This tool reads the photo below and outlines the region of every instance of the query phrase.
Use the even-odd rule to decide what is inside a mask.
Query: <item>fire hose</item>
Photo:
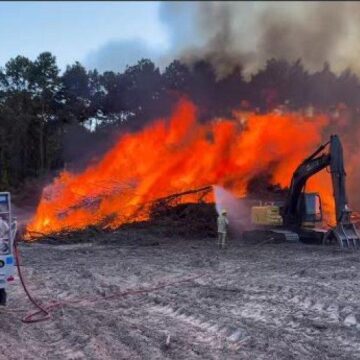
[[[20,259],[18,247],[18,242],[16,239],[14,242],[14,251],[16,264],[20,280],[23,288],[28,298],[33,305],[39,309],[36,313],[33,313],[24,317],[22,320],[25,323],[30,323],[48,320],[51,318],[50,311],[50,307],[46,308],[36,301],[32,296],[27,287],[25,283],[20,264]],[[33,318],[33,317],[39,314],[44,314],[44,316],[40,318],[34,319]]]
[[[34,323],[51,319],[51,310],[68,305],[80,304],[84,299],[77,299],[62,301],[58,301],[56,300],[46,305],[41,304],[33,298],[25,283],[20,264],[20,259],[17,241],[14,241],[14,251],[18,273],[23,288],[29,300],[38,310],[35,311],[28,314],[22,318],[22,322],[27,323]],[[174,286],[197,279],[205,275],[203,274],[202,274],[171,282],[159,283],[151,288],[143,288],[131,289],[121,292],[111,294],[107,296],[88,298],[86,300],[87,303],[94,303],[100,300],[109,300],[130,295],[139,295],[159,290],[170,286]]]

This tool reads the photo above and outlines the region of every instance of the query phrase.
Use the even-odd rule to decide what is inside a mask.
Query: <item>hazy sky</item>
[[[159,18],[159,2],[109,2],[105,1],[91,2],[10,2],[0,2],[0,66],[4,65],[10,58],[20,54],[33,59],[42,51],[50,51],[57,57],[58,65],[62,68],[76,60],[83,62],[107,44],[113,42],[139,43],[157,51],[164,51],[169,45],[169,40],[166,29]]]

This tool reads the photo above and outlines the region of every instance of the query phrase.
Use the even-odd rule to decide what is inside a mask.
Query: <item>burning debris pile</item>
[[[148,214],[150,219],[144,223],[145,227],[151,226],[156,232],[162,236],[170,237],[175,236],[184,236],[188,238],[197,237],[205,238],[216,236],[216,219],[217,213],[214,204],[205,202],[204,199],[212,193],[213,189],[211,186],[186,191],[181,193],[173,194],[164,198],[155,201],[141,210]],[[133,227],[141,227],[143,223],[131,223],[124,226]],[[190,194],[192,198],[192,202],[188,203],[185,200]]]
[[[165,197],[139,206],[135,216],[140,219],[146,219],[148,220],[135,222],[130,219],[125,219],[121,229],[139,229],[145,226],[147,229],[151,228],[156,234],[167,237],[180,236],[192,237],[196,235],[204,238],[216,235],[216,219],[217,213],[214,204],[203,201],[214,189],[210,186],[201,188],[190,190]],[[109,216],[98,223],[94,225],[90,225],[83,229],[65,229],[59,232],[55,232],[48,234],[34,231],[28,231],[28,240],[40,239],[48,241],[80,242],[98,234],[113,230],[105,225],[113,218]],[[186,200],[190,195],[192,200]]]
[[[180,205],[199,202],[214,203],[214,194],[206,190],[199,200],[199,193],[190,191],[201,188],[207,189],[209,185],[219,185],[229,190],[237,197],[247,196],[249,186],[254,186],[252,179],[268,174],[268,181],[281,187],[286,187],[297,164],[322,141],[322,132],[329,122],[328,118],[321,115],[309,118],[299,113],[276,113],[262,114],[234,112],[233,119],[216,119],[211,122],[203,123],[197,121],[197,109],[190,101],[182,100],[177,106],[170,118],[157,120],[139,132],[123,135],[102,160],[79,173],[62,172],[44,191],[35,216],[27,228],[29,237],[69,231],[76,231],[92,226],[104,229],[114,229],[128,223],[150,220],[155,213],[164,217],[168,210],[163,211],[160,205],[166,200],[167,205],[176,203],[176,209],[181,209]],[[321,188],[325,209],[330,211],[332,204],[330,180],[323,174],[318,174],[307,186],[308,190]]]

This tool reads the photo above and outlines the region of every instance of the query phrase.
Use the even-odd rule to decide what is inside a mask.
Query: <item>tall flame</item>
[[[297,113],[279,114],[273,113],[264,115],[236,112],[233,119],[219,119],[206,123],[198,123],[196,107],[189,100],[181,100],[169,119],[159,119],[138,133],[122,135],[116,144],[97,164],[90,166],[81,173],[62,172],[51,184],[45,188],[34,218],[28,226],[28,232],[40,232],[45,234],[65,230],[82,229],[93,224],[103,224],[114,229],[125,222],[145,219],[149,215],[138,212],[141,205],[162,197],[189,189],[215,184],[221,185],[240,197],[246,195],[248,181],[260,173],[267,171],[271,173],[273,183],[288,186],[293,172],[297,165],[321,143],[321,133],[329,120],[324,116],[318,116],[310,119]],[[316,177],[309,183],[308,190],[319,190],[327,207],[332,206],[330,183],[321,175]],[[213,201],[211,194],[205,201]]]

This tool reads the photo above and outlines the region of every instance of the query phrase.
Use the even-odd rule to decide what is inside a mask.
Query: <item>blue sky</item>
[[[169,38],[165,26],[159,18],[159,2],[109,2],[105,1],[91,2],[33,2],[0,2],[0,66],[4,65],[10,58],[20,54],[33,59],[42,51],[51,51],[57,58],[59,67],[63,69],[66,64],[70,64],[77,60],[85,63],[89,57],[107,44],[116,42],[139,43],[157,51],[164,51],[169,45]]]

